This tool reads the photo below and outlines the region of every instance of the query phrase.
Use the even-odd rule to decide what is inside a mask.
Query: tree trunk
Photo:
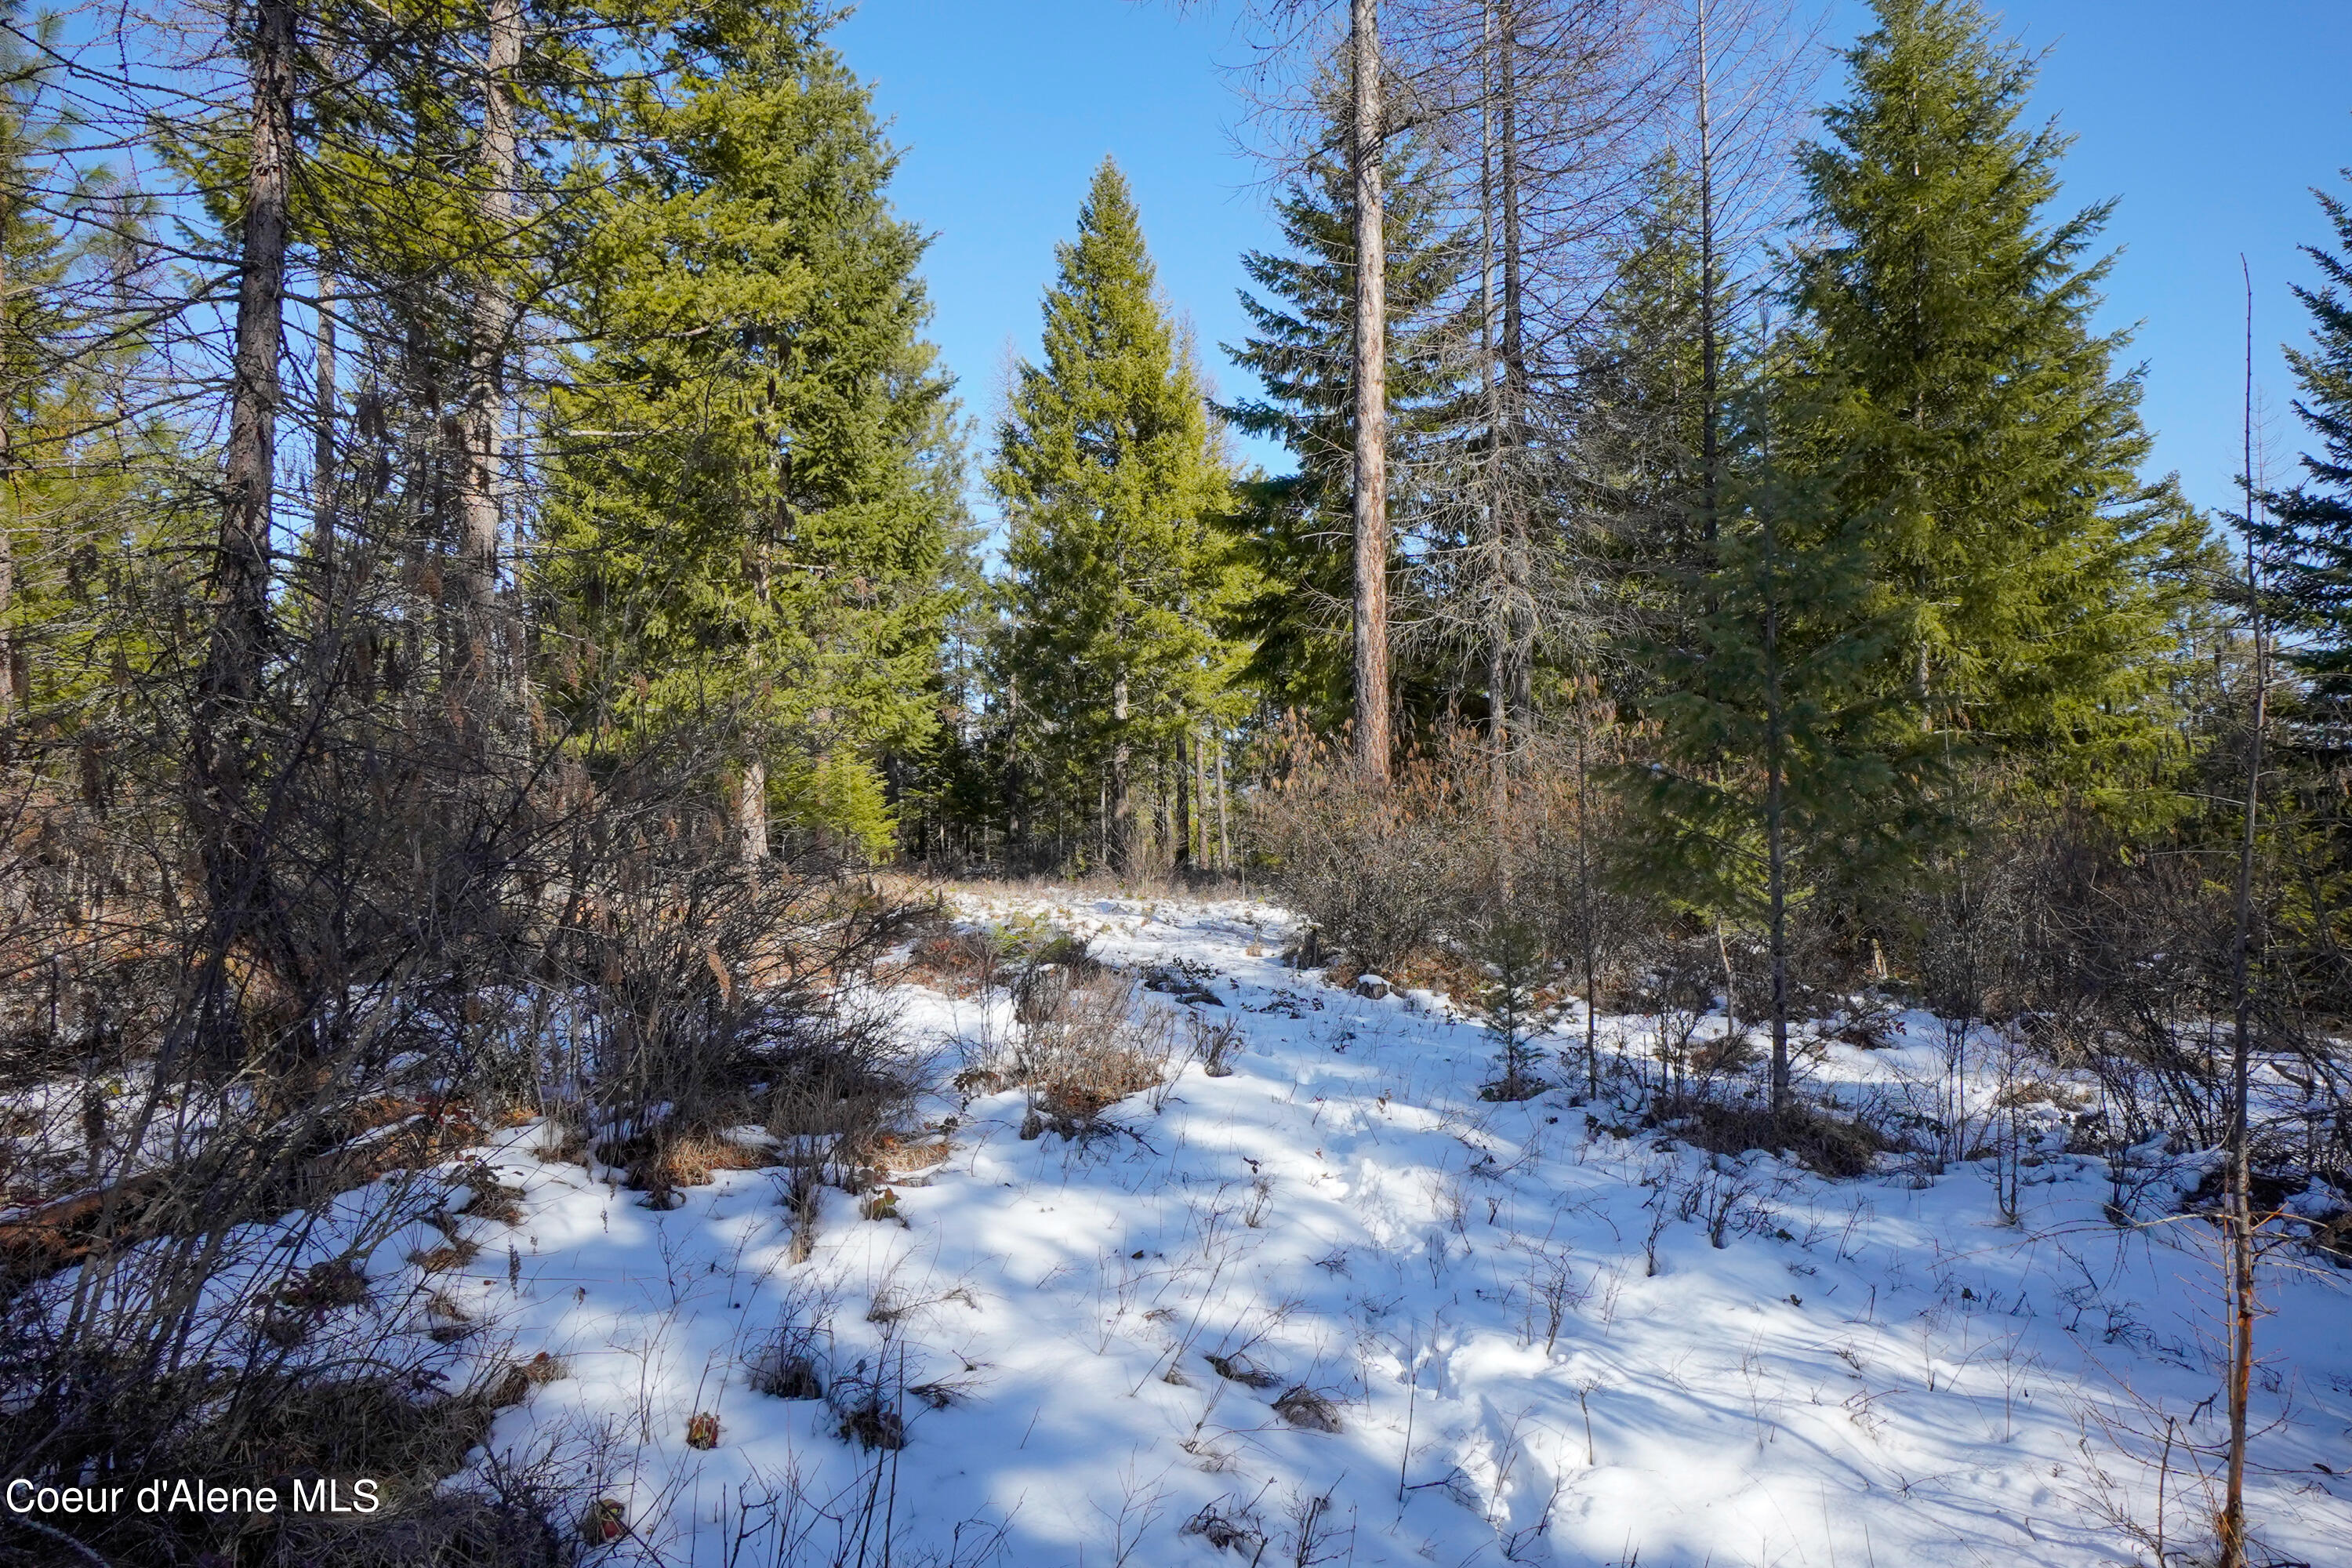
[[[288,212],[294,154],[295,17],[289,0],[258,0],[253,15],[251,126],[244,196],[227,441],[224,459],[223,507],[211,574],[212,619],[196,684],[189,780],[189,810],[198,844],[211,929],[201,974],[203,1026],[226,1043],[237,1037],[229,973],[230,954],[266,923],[273,897],[263,853],[261,824],[249,798],[257,742],[257,713],[269,636],[270,538],[289,224]],[[252,944],[261,986],[273,989],[287,965],[267,940]]]
[[[339,398],[336,355],[336,329],[332,312],[336,292],[335,276],[321,264],[317,279],[317,338],[315,373],[313,467],[313,514],[310,550],[314,570],[323,575],[331,565],[337,500],[335,429]]]
[[[1708,0],[1697,0],[1697,100],[1699,234],[1701,267],[1698,308],[1702,360],[1701,414],[1703,536],[1710,543],[1717,538],[1718,527],[1719,480],[1718,359],[1716,268],[1716,218],[1714,200]]]
[[[1134,818],[1130,783],[1131,747],[1127,730],[1129,702],[1128,679],[1122,673],[1115,683],[1113,696],[1113,716],[1116,728],[1108,784],[1108,855],[1114,872],[1122,877],[1131,876],[1134,868]]]
[[[764,758],[754,756],[744,764],[737,779],[735,814],[740,858],[746,864],[756,864],[769,856],[769,834],[767,799],[768,773]]]
[[[1588,1079],[1588,1099],[1598,1101],[1597,1015],[1597,906],[1591,883],[1590,844],[1590,809],[1588,753],[1589,737],[1586,728],[1580,723],[1577,752],[1579,896],[1582,910]]]
[[[14,588],[14,534],[22,519],[14,476],[16,465],[12,420],[0,419],[0,484],[7,488],[8,513],[0,520],[0,765],[7,762],[6,731],[20,698],[15,684],[15,647],[11,625]],[[0,310],[5,310],[6,296],[6,251],[0,245]],[[5,318],[0,318],[0,334],[8,330]]]
[[[518,154],[512,75],[520,62],[523,38],[522,0],[490,0],[483,82],[484,114],[478,165],[482,185],[480,206],[485,247],[467,324],[467,386],[463,419],[466,449],[459,474],[460,546],[457,572],[464,628],[466,675],[473,682],[488,681],[493,673],[500,539],[498,475],[500,463],[503,369],[511,311],[496,258],[503,252],[512,223]]]
[[[1763,637],[1767,715],[1767,769],[1765,815],[1771,981],[1770,1111],[1777,1118],[1790,1109],[1790,1074],[1788,1034],[1787,916],[1787,869],[1784,711],[1778,652],[1778,608],[1773,514],[1768,507],[1760,516],[1765,597]]]
[[[1389,776],[1391,746],[1386,570],[1389,549],[1386,471],[1385,304],[1385,238],[1381,171],[1384,121],[1377,0],[1351,0],[1350,54],[1353,80],[1353,117],[1349,150],[1353,185],[1355,270],[1353,308],[1354,465],[1354,713],[1358,760],[1370,776],[1384,782]]]
[[[2244,1568],[2246,1551],[2243,1499],[2255,1310],[2254,1247],[2250,1169],[2251,961],[2252,878],[2258,836],[2259,784],[2263,767],[2267,712],[2266,647],[2257,565],[2253,553],[2252,515],[2254,509],[2252,429],[2252,303],[2250,271],[2247,275],[2244,570],[2252,622],[2255,689],[2246,768],[2244,809],[2234,899],[2232,1083],[2227,1170],[2227,1267],[2231,1319],[2227,1394],[2229,1435],[2224,1501],[2219,1524],[2220,1568]]]
[[[1228,828],[1227,798],[1225,778],[1223,737],[1219,735],[1215,756],[1215,786],[1220,871],[1228,874],[1233,870],[1233,863]]]
[[[1176,798],[1175,861],[1178,868],[1189,871],[1193,867],[1192,753],[1188,736],[1180,735],[1177,741],[1176,763],[1173,784]]]

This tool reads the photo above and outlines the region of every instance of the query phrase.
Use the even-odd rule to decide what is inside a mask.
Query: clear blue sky
[[[1172,5],[1114,0],[866,0],[835,35],[854,70],[869,80],[906,155],[893,195],[900,212],[937,236],[925,268],[937,310],[933,332],[973,415],[989,413],[1007,352],[1034,353],[1039,300],[1095,163],[1109,153],[1132,178],[1165,290],[1194,320],[1223,392],[1234,393],[1238,374],[1213,348],[1241,335],[1239,253],[1272,243],[1255,168],[1234,145],[1239,105],[1217,62],[1235,56],[1234,0],[1181,16]],[[2123,252],[2108,289],[2107,325],[2141,323],[2135,353],[2149,365],[2146,415],[2157,436],[2156,473],[2178,469],[2194,500],[2227,507],[2238,462],[2243,321],[2237,254],[2245,251],[2256,282],[2257,378],[2275,409],[2276,446],[2284,458],[2301,447],[2278,342],[2304,332],[2286,284],[2310,271],[2294,247],[2324,237],[2308,186],[2333,184],[2352,155],[2352,9],[2348,0],[2014,0],[2001,14],[2030,47],[2051,46],[2036,102],[2077,138],[2065,169],[2070,201],[2121,198],[2109,237]],[[1868,15],[1858,0],[1835,0],[1823,47],[1849,41]],[[1251,457],[1283,467],[1279,449],[1252,448]],[[1834,66],[1821,79],[1824,94],[1843,90]]]

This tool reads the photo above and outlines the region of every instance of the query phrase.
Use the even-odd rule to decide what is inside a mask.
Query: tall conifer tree
[[[1031,782],[1083,821],[1098,812],[1111,862],[1122,872],[1133,868],[1140,847],[1136,802],[1145,763],[1171,750],[1200,717],[1228,706],[1239,653],[1217,632],[1244,580],[1216,521],[1229,503],[1230,480],[1191,352],[1159,300],[1139,214],[1125,177],[1108,158],[1098,167],[1080,212],[1076,237],[1058,247],[1059,276],[1045,296],[1042,363],[1019,366],[988,477],[1006,513],[1007,669],[1018,677],[1004,697],[1018,707]]]
[[[2335,236],[2335,248],[2303,247],[2320,270],[2320,286],[2294,290],[2311,319],[2312,342],[2285,351],[2301,391],[2294,406],[2317,447],[2303,455],[2303,482],[2266,498],[2270,517],[2253,519],[2280,618],[2303,632],[2287,655],[2312,678],[2315,693],[2339,706],[2352,692],[2352,205],[2327,192],[2314,191]]]
[[[612,200],[583,224],[583,286],[576,309],[604,332],[555,409],[557,433],[566,432],[539,588],[563,638],[560,683],[628,734],[649,736],[682,714],[720,716],[739,731],[735,812],[745,854],[765,854],[771,803],[785,821],[881,848],[891,832],[881,764],[932,742],[949,551],[961,507],[950,458],[949,386],[919,334],[929,310],[916,270],[924,240],[889,213],[883,192],[895,164],[862,89],[821,37],[829,13],[800,0],[731,0],[680,28],[672,92],[636,96],[637,152],[614,166]]]
[[[1873,0],[1878,26],[1847,52],[1853,90],[1823,113],[1829,137],[1801,158],[1819,245],[1799,255],[1795,296],[1812,340],[1802,368],[1827,397],[1838,505],[1868,523],[1868,543],[1885,606],[1904,626],[1885,680],[1954,756],[1991,753],[2017,760],[2051,784],[2101,792],[2116,785],[2115,766],[2159,736],[2169,605],[2155,569],[2169,551],[2193,544],[2197,531],[2169,489],[2137,478],[2150,444],[2137,416],[2138,376],[2113,365],[2126,340],[2091,326],[2108,260],[2090,256],[2111,202],[2051,220],[2066,137],[2020,123],[2036,69],[1972,0]]]

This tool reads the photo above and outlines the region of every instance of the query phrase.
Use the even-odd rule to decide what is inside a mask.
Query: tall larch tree
[[[1868,545],[1885,605],[1904,624],[1885,680],[1954,760],[2000,756],[2048,786],[2119,805],[2160,738],[2169,607],[2159,563],[2195,543],[2198,529],[2169,488],[2139,479],[2150,441],[2138,418],[2139,377],[2115,365],[2126,339],[2092,326],[2109,258],[2093,254],[2111,202],[2053,218],[2065,135],[2021,122],[2036,68],[1973,0],[1874,0],[1877,26],[1847,51],[1851,92],[1823,112],[1827,136],[1800,156],[1816,243],[1799,250],[1793,297],[1811,342],[1798,374],[1816,383],[1832,425],[1818,448],[1835,468],[1839,507],[1868,522]]]
[[[777,823],[879,852],[892,835],[884,765],[934,743],[950,548],[961,522],[952,470],[950,388],[920,335],[929,310],[917,270],[925,241],[890,212],[884,195],[895,163],[862,88],[823,38],[830,9],[795,0],[743,0],[703,14],[677,31],[668,91],[641,91],[629,108],[637,132],[611,171],[611,198],[583,218],[578,314],[602,332],[552,409],[558,459],[538,582],[555,689],[629,745],[685,720],[724,723],[734,735],[733,817],[744,856],[764,857]]]
[[[1160,300],[1136,204],[1125,177],[1108,158],[1097,168],[1079,216],[1076,238],[1058,246],[1058,279],[1045,296],[1042,363],[1018,366],[988,478],[1005,514],[1006,686],[1002,700],[1019,711],[1024,767],[1037,771],[1034,785],[1062,801],[1065,816],[1095,816],[1114,868],[1133,870],[1142,846],[1136,805],[1144,764],[1171,752],[1203,716],[1230,707],[1240,652],[1218,632],[1244,583],[1218,520],[1230,502],[1231,480],[1191,349]]]

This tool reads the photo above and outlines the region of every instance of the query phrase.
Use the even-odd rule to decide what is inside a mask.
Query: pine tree
[[[2020,124],[2035,64],[2001,39],[1975,0],[1874,0],[1878,26],[1847,52],[1852,94],[1823,112],[1830,138],[1800,160],[1820,245],[1799,254],[1794,295],[1812,339],[1802,371],[1823,384],[1835,430],[1825,447],[1842,511],[1868,521],[1868,549],[1886,609],[1904,624],[1885,682],[1954,755],[2005,755],[2044,782],[2116,804],[2126,765],[2154,751],[2163,731],[2163,683],[2170,605],[2157,569],[2170,552],[2193,548],[2198,531],[2171,489],[2137,478],[2150,444],[2137,416],[2138,376],[2113,367],[2126,337],[2092,329],[2108,258],[2088,258],[2112,203],[2050,221],[2065,137]]]
[[[1696,188],[1670,158],[1652,167],[1647,193],[1576,369],[1580,415],[1571,450],[1578,509],[1594,519],[1594,562],[1645,637],[1670,638],[1695,623],[1680,595],[1696,582],[1707,536],[1704,370],[1697,323],[1702,266],[1692,223]]]
[[[923,237],[890,215],[883,193],[894,165],[864,90],[821,37],[829,12],[798,0],[746,0],[701,14],[680,30],[669,91],[640,94],[631,106],[639,149],[611,170],[612,199],[583,224],[579,316],[602,332],[552,411],[561,453],[537,589],[558,631],[558,685],[640,742],[682,718],[719,719],[738,732],[734,813],[747,856],[767,852],[772,802],[782,821],[879,851],[892,833],[882,765],[933,742],[949,549],[961,514],[951,472],[949,386],[919,335],[929,310],[916,270]]]
[[[1343,146],[1346,117],[1334,99],[1334,133],[1287,185],[1273,208],[1286,250],[1244,253],[1243,267],[1260,292],[1240,296],[1253,331],[1241,345],[1223,345],[1236,364],[1258,376],[1268,395],[1240,400],[1222,410],[1244,432],[1281,440],[1297,464],[1297,474],[1250,484],[1238,512],[1243,552],[1261,576],[1261,591],[1240,610],[1235,630],[1254,647],[1248,674],[1276,712],[1297,711],[1318,733],[1335,731],[1348,719],[1352,700],[1353,503],[1353,184]],[[1389,498],[1393,533],[1413,531],[1432,475],[1431,448],[1460,389],[1461,372],[1449,308],[1464,266],[1461,247],[1444,228],[1440,190],[1427,159],[1410,134],[1392,136],[1382,180],[1385,195]],[[1413,689],[1427,684],[1410,667],[1396,672],[1410,713]]]
[[[2314,192],[2335,235],[2336,249],[2305,247],[2323,279],[2316,289],[2295,285],[2294,293],[2311,318],[2310,346],[2285,350],[2301,392],[2294,405],[2318,447],[2302,455],[2303,480],[2288,490],[2265,496],[2269,516],[2250,519],[2270,579],[2271,602],[2280,621],[2302,634],[2289,644],[2286,656],[2309,678],[2313,696],[2337,709],[2352,692],[2352,205],[2326,192]]]
[[[131,250],[144,219],[143,208],[105,170],[73,156],[74,132],[49,57],[59,29],[55,16],[24,17],[16,0],[0,4],[0,733],[29,706],[73,702],[111,684],[109,668],[129,656],[143,666],[155,629],[93,610],[139,572],[131,536],[148,532],[126,522],[130,461],[154,430],[149,418],[125,416],[114,391],[142,347],[134,316],[110,287],[110,274]],[[43,721],[55,730],[79,727],[62,708],[51,708]],[[107,223],[59,225],[60,212],[103,215]]]
[[[1217,631],[1244,584],[1219,524],[1231,486],[1192,354],[1158,300],[1139,215],[1125,177],[1108,158],[1097,171],[1079,216],[1076,238],[1058,247],[1058,279],[1045,294],[1042,363],[1019,366],[988,477],[1007,518],[1003,700],[1020,713],[1023,785],[1057,802],[1064,817],[1097,823],[1111,863],[1123,873],[1135,868],[1141,847],[1137,800],[1146,765],[1169,754],[1205,715],[1230,716],[1240,652]]]
[[[1821,444],[1840,433],[1808,400],[1808,386],[1766,373],[1727,405],[1715,536],[1693,546],[1671,591],[1688,624],[1656,619],[1635,642],[1658,749],[1647,764],[1623,770],[1636,839],[1624,875],[1668,905],[1764,931],[1771,963],[1771,1109],[1789,1109],[1790,947],[1792,922],[1822,888],[1851,881],[1857,864],[1884,859],[1920,827],[1919,804],[1936,760],[1874,679],[1906,623],[1885,608],[1872,574],[1866,519],[1845,510]],[[1766,372],[1786,371],[1778,355]]]

